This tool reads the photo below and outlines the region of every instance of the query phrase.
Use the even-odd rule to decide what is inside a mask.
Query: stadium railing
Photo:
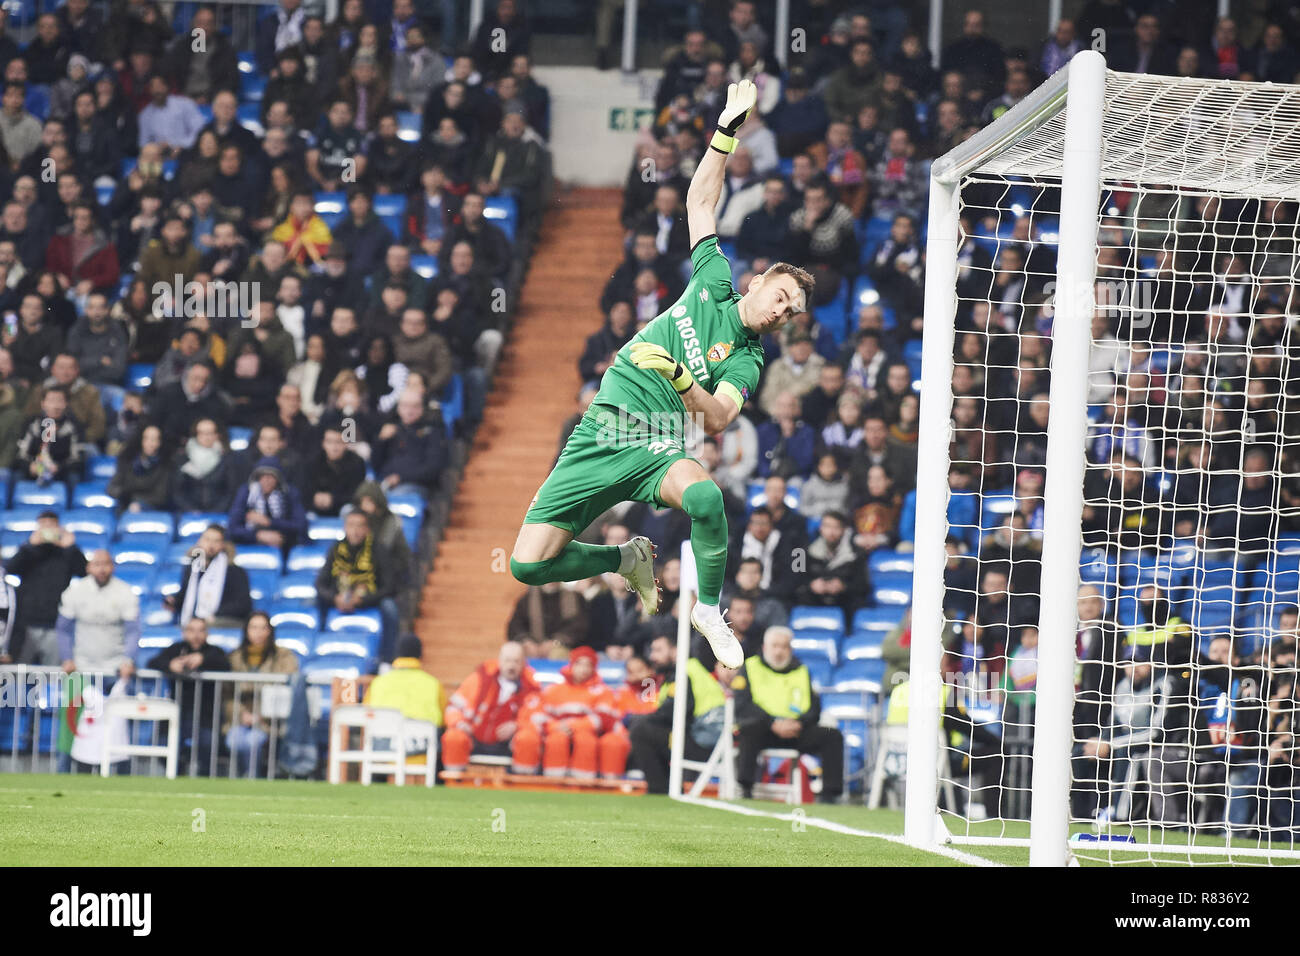
[[[200,672],[183,679],[157,670],[137,669],[127,688],[128,696],[166,697],[181,702],[180,775],[237,777],[241,768],[226,743],[226,731],[237,714],[227,719],[226,703],[246,698],[264,725],[267,737],[256,763],[262,777],[269,766],[273,778],[291,707],[291,681],[294,675],[235,672]],[[11,772],[58,772],[60,720],[67,720],[71,681],[61,668],[12,664],[0,665],[0,770]],[[336,676],[354,676],[359,668],[349,668],[342,661],[338,667],[306,671],[312,739],[320,748],[325,742],[332,680]],[[129,772],[133,775],[163,775],[162,758],[131,758]],[[128,727],[131,743],[151,744],[157,729],[151,724],[134,722]],[[118,677],[113,671],[82,672],[98,694],[111,693],[105,689]],[[179,687],[187,683],[193,686],[185,701],[178,696]],[[192,728],[212,729],[210,735],[194,734]],[[203,691],[204,684],[214,685],[210,694]]]

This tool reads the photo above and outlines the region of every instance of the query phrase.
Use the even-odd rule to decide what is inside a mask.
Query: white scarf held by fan
[[[191,565],[190,576],[180,620],[182,626],[194,616],[208,621],[215,616],[221,601],[228,562],[227,554],[223,550],[209,561],[196,587],[195,576],[199,574],[200,560],[194,561]]]

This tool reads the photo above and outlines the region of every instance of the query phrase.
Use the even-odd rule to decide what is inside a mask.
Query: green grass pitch
[[[0,774],[0,860],[9,865],[340,865],[759,865],[911,866],[952,865],[952,860],[882,840],[836,833],[811,826],[673,802],[666,798],[506,791],[303,782]],[[845,807],[807,806],[805,814],[877,833],[902,833],[901,812]],[[784,814],[790,807],[752,801],[751,807]]]

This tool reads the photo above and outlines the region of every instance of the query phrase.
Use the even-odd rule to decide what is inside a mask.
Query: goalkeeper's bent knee
[[[688,486],[682,496],[683,509],[693,522],[726,521],[722,490],[713,480],[700,480]]]
[[[510,569],[513,576],[520,582],[530,586],[541,585],[549,582],[554,579],[548,572],[553,561],[527,562],[520,562],[511,556],[510,563]]]

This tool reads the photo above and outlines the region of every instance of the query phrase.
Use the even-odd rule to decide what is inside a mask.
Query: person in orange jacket
[[[445,714],[445,729],[441,743],[443,765],[446,770],[465,770],[472,753],[502,756],[510,754],[525,703],[539,694],[541,689],[531,668],[527,667],[523,648],[518,642],[508,641],[503,644],[496,661],[486,661],[466,678],[451,696]]]
[[[614,727],[600,738],[598,743],[599,759],[602,775],[610,778],[623,777],[631,747],[627,726],[632,717],[653,712],[658,708],[658,693],[665,676],[656,672],[642,655],[634,654],[625,661],[625,681],[612,691],[612,705],[617,717]]]
[[[544,776],[594,778],[597,774],[600,750],[598,741],[612,730],[617,722],[612,693],[597,675],[597,654],[591,647],[579,646],[571,652],[569,663],[561,671],[564,681],[546,687],[527,707],[514,741],[513,762],[519,772],[535,771],[539,761]],[[621,776],[622,766],[607,764],[598,767],[605,776]]]

